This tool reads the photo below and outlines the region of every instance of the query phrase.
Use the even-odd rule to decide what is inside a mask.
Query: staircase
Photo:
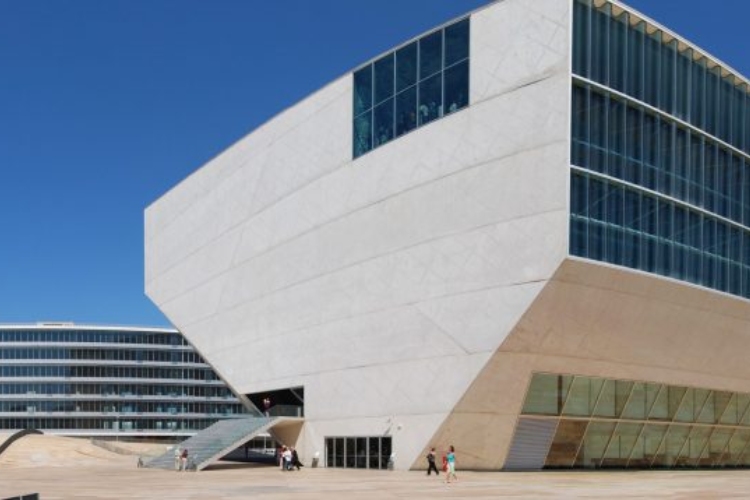
[[[522,417],[518,422],[510,449],[503,470],[539,470],[543,468],[557,427],[557,421],[553,419],[531,419]]]
[[[188,469],[201,470],[221,458],[253,437],[266,431],[284,418],[251,417],[251,418],[232,419],[219,421],[188,439],[182,442],[178,447],[188,450]],[[175,466],[174,450],[169,451],[147,462],[143,465],[148,468],[157,468],[174,470]]]

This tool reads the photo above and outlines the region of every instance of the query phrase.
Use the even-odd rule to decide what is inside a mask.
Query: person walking
[[[427,475],[430,476],[433,470],[439,477],[439,471],[436,466],[436,456],[435,449],[433,446],[429,452],[426,457],[428,462],[428,466]]]
[[[291,449],[285,446],[282,455],[282,470],[291,471],[293,466],[292,463],[292,453]]]
[[[458,479],[455,470],[455,450],[453,445],[451,445],[448,452],[446,456],[447,465],[447,469],[445,482],[450,483],[452,477],[457,483]]]
[[[186,448],[184,450],[183,448],[180,458],[181,464],[181,468],[182,472],[187,470],[188,458],[188,449]]]
[[[300,470],[303,465],[300,461],[299,458],[297,450],[293,447],[291,447],[292,461],[291,463],[293,467],[296,467],[298,471]]]
[[[180,470],[181,460],[181,450],[179,446],[176,446],[174,450],[174,465],[175,471],[179,471]]]

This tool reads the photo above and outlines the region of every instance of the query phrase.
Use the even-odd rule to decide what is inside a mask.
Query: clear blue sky
[[[384,0],[373,2],[346,0],[0,0],[0,322],[65,321],[165,326],[169,323],[143,293],[143,209],[205,162],[275,114],[369,58],[440,23],[487,3],[483,0]],[[746,0],[633,0],[627,3],[692,41],[744,74],[750,76],[750,3]]]

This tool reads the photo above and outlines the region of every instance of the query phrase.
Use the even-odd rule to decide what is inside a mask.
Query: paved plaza
[[[233,499],[262,498],[311,500],[328,499],[495,498],[555,499],[560,498],[660,498],[683,499],[710,498],[748,498],[750,494],[750,471],[673,471],[488,473],[459,471],[460,482],[446,485],[440,478],[426,476],[424,472],[348,470],[305,467],[302,471],[283,472],[274,467],[243,464],[223,463],[199,472],[181,472],[136,468],[137,455],[111,452],[86,440],[48,436],[27,436],[10,446],[0,458],[0,498],[38,492],[42,500],[77,499]],[[134,452],[127,443],[113,443],[127,453]],[[144,448],[137,451],[153,453],[158,450]]]
[[[486,498],[663,498],[684,499],[707,498],[747,498],[750,491],[750,472],[742,471],[696,472],[498,473],[461,472],[460,482],[447,485],[434,477],[429,478],[418,472],[402,472],[320,469],[306,469],[301,472],[286,473],[267,467],[242,466],[222,466],[195,473],[184,473],[110,466],[58,467],[17,467],[0,469],[0,498],[22,493],[39,492],[43,500],[64,499],[230,499],[265,498],[310,500],[315,499],[337,499]]]

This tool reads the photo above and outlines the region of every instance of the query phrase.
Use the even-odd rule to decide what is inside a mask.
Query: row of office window
[[[0,343],[18,342],[55,343],[88,343],[111,344],[136,344],[168,346],[178,346],[189,347],[188,343],[180,333],[156,332],[142,332],[95,330],[71,330],[33,329],[0,329]]]
[[[52,400],[34,401],[24,400],[14,401],[0,400],[0,413],[65,412],[114,413],[137,413],[204,414],[229,415],[242,412],[239,404],[214,403],[208,402],[183,402],[178,403],[156,402],[121,402],[115,403],[107,401],[59,401]]]
[[[721,291],[750,298],[750,231],[679,203],[671,201],[630,186],[574,169],[572,173],[571,188],[570,254],[624,266],[686,281]]]
[[[76,348],[43,347],[22,347],[0,348],[0,360],[35,360],[118,361],[147,362],[176,363],[205,364],[205,362],[197,353],[184,350],[121,349],[103,348],[80,349]]]
[[[422,125],[467,106],[469,101],[469,17],[434,32],[382,57],[354,73],[353,108],[353,157],[356,158],[373,149]]]
[[[579,376],[537,373],[533,376],[523,408],[523,415],[553,417],[559,419],[554,437],[546,459],[545,468],[653,468],[750,466],[750,394],[653,383]]]
[[[139,398],[145,397],[150,398],[173,397],[188,398],[229,398],[234,399],[235,397],[227,387],[212,385],[190,385],[176,384],[165,385],[149,383],[136,384],[120,383],[72,383],[30,382],[11,383],[6,380],[0,386],[0,397],[8,395],[42,396],[46,397],[65,396],[78,398],[96,396],[102,397]]]
[[[711,138],[679,124],[667,117],[650,112],[641,105],[585,85],[574,84],[572,99],[572,138],[571,161],[575,165],[638,185],[704,209],[750,227],[750,158],[722,146]]]
[[[63,418],[57,417],[15,417],[11,418],[0,418],[0,430],[13,430],[30,429],[62,431],[118,431],[135,431],[162,432],[188,431],[192,432],[202,430],[217,422],[217,418],[204,418],[200,419],[192,418],[169,420],[143,418],[133,419],[102,418],[96,417],[77,418],[67,417]]]
[[[102,366],[68,366],[46,365],[2,365],[0,369],[0,377],[47,378],[133,378],[156,379],[172,379],[198,381],[218,381],[216,374],[209,368],[165,368],[141,366],[134,367]]]
[[[643,21],[606,1],[599,7],[592,6],[592,0],[576,0],[574,6],[574,30],[573,69],[574,73],[617,90],[677,117],[750,154],[750,98],[748,84],[725,71],[701,54],[658,29],[653,29]]]

